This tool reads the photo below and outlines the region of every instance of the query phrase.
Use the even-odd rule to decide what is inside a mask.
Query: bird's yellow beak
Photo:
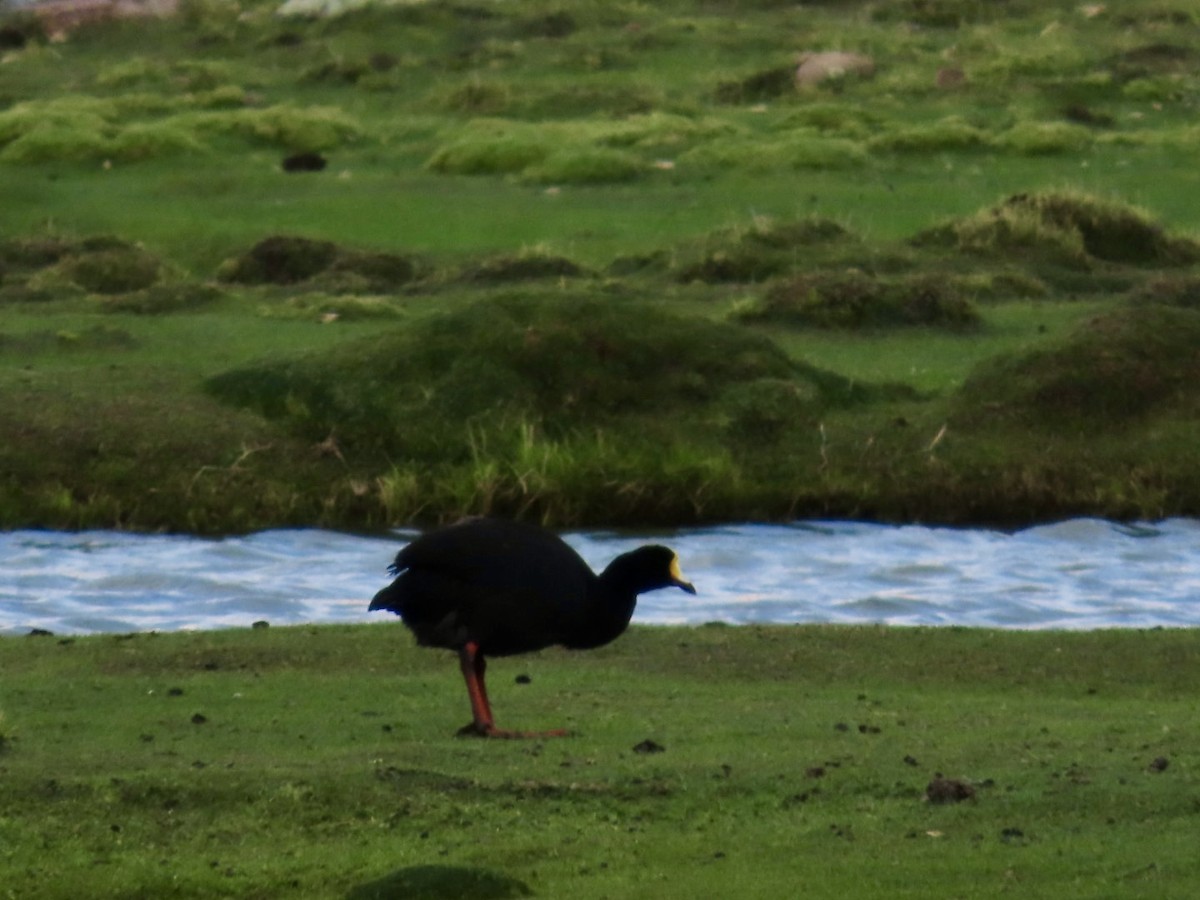
[[[670,562],[669,574],[673,584],[690,594],[697,594],[693,585],[685,579],[681,571],[677,555]]]

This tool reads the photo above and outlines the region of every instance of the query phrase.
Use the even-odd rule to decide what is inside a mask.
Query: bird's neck
[[[588,649],[604,645],[614,640],[626,630],[631,619],[636,605],[637,595],[635,591],[606,583],[605,572],[591,587],[585,616],[571,641],[565,645],[573,649]]]

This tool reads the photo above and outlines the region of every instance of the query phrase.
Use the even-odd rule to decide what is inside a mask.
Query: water
[[[1028,628],[1182,627],[1200,624],[1193,600],[1200,595],[1200,520],[1180,519],[1131,526],[1083,518],[1014,532],[823,522],[788,525],[734,525],[644,536],[597,532],[566,534],[566,539],[597,569],[617,554],[649,540],[671,544],[680,555],[685,573],[698,587],[697,597],[667,589],[642,596],[635,623],[870,623]],[[30,531],[0,533],[0,634],[17,635],[38,627],[58,634],[245,627],[260,619],[275,624],[385,622],[391,615],[366,611],[371,595],[389,581],[385,569],[411,532],[380,538],[313,530],[279,530],[217,540],[104,532],[69,533]]]

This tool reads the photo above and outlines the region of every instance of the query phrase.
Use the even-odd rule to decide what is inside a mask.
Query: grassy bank
[[[1010,524],[1077,514],[1151,518],[1200,512],[1200,485],[1186,449],[1196,446],[1198,273],[1194,112],[1200,97],[1195,13],[1184,3],[1058,4],[901,3],[576,5],[403,3],[331,15],[278,16],[273,4],[193,1],[169,20],[100,22],[65,32],[18,17],[6,26],[0,145],[0,527],[117,527],[214,533],[298,524],[367,529],[481,513],[528,516],[558,526],[680,523],[815,516]],[[875,71],[796,86],[796,55],[832,48],[870,55]]]
[[[1,890],[11,897],[414,897],[501,896],[658,897],[726,896],[991,897],[1191,896],[1198,873],[1192,838],[1197,801],[1193,727],[1200,641],[1192,631],[1048,633],[822,627],[637,628],[609,648],[580,655],[554,652],[494,663],[494,698],[502,722],[514,727],[571,727],[576,736],[543,742],[486,742],[452,737],[468,708],[451,656],[415,648],[398,625],[4,640],[5,690],[0,710]]]

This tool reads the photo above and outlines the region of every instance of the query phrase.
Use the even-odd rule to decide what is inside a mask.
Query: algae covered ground
[[[452,655],[416,648],[399,624],[4,640],[4,713],[0,725],[0,895],[23,898],[242,897],[779,897],[1190,897],[1200,876],[1193,837],[1197,806],[1196,705],[1200,636],[1191,631],[1048,633],[842,627],[636,628],[608,648],[588,653],[548,652],[493,663],[493,698],[501,723],[520,728],[570,727],[573,737],[529,742],[453,737],[470,713]]]
[[[334,14],[281,15],[272,3],[188,0],[173,18],[91,22],[74,29],[13,14],[5,21],[0,120],[0,525],[226,532],[292,524],[368,529],[482,513],[522,516],[559,526],[686,523],[809,516],[1011,524],[1079,514],[1150,518],[1200,512],[1195,465],[1200,265],[1196,210],[1197,16],[1188,3],[913,3],[379,4]],[[869,77],[844,71],[802,88],[792,78],[800,53],[850,50],[874,60]]]

